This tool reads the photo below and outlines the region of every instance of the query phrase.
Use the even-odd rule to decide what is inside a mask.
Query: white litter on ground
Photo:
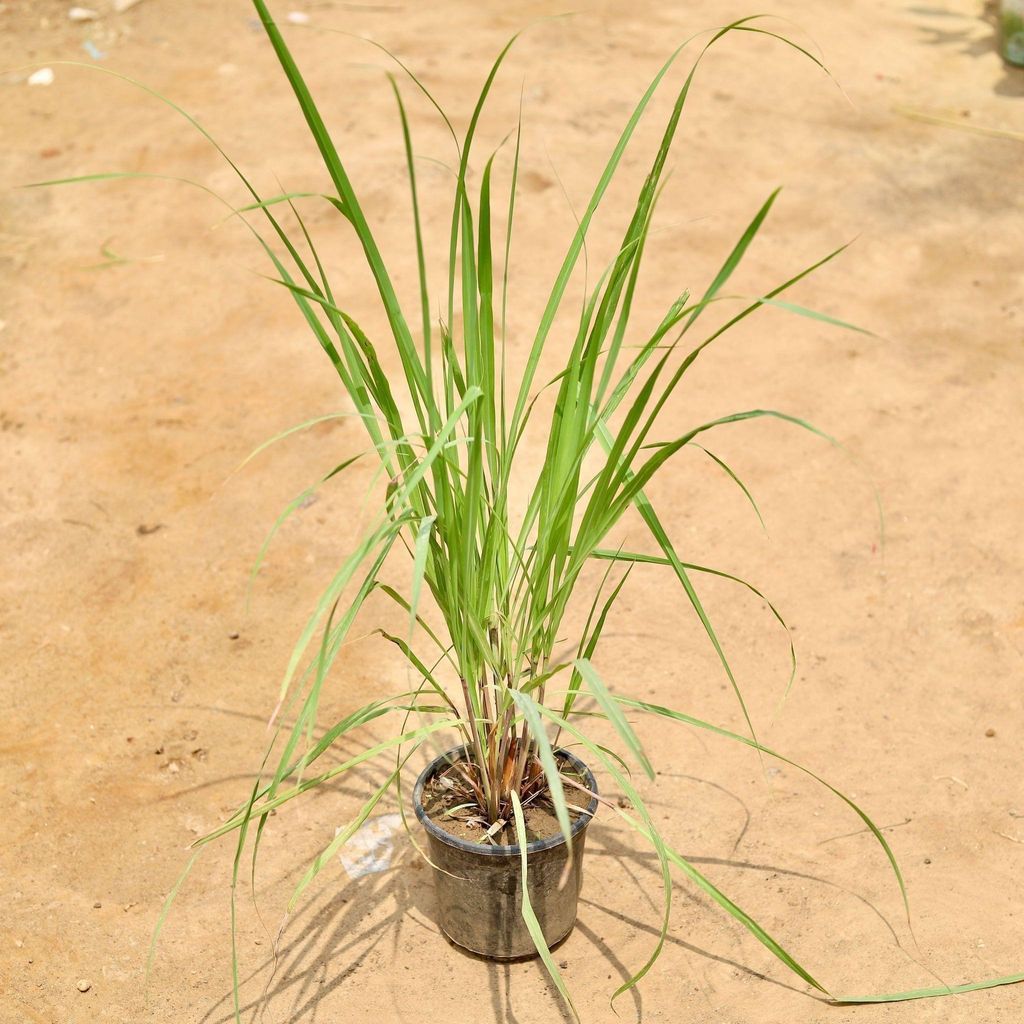
[[[32,86],[48,86],[53,83],[55,76],[53,69],[49,67],[43,67],[31,74],[28,78],[27,83]]]
[[[372,873],[378,873],[388,870],[391,864],[394,850],[394,837],[401,824],[401,814],[391,813],[368,819],[339,852],[339,859],[350,877],[356,879]],[[344,830],[340,827],[335,830],[335,836]]]

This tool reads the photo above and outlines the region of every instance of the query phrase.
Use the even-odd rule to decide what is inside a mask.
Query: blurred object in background
[[[1000,0],[999,9],[999,30],[1000,50],[1003,57],[1008,63],[1024,67],[1024,0]]]

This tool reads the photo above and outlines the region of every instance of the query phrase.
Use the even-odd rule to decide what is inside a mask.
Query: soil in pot
[[[424,812],[435,825],[454,837],[472,843],[489,843],[483,836],[488,827],[478,806],[466,807],[466,784],[459,779],[461,762],[455,761],[432,776],[423,787],[421,799]],[[524,822],[528,843],[552,839],[562,833],[545,786],[536,796],[523,804]],[[575,823],[591,802],[591,797],[587,794],[566,786],[566,795],[571,823]],[[591,788],[591,781],[565,757],[558,757],[560,774],[586,788]],[[510,819],[505,826],[491,837],[491,844],[509,847],[517,845],[514,821]]]

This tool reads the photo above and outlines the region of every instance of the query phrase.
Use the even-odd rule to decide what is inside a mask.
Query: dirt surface
[[[430,820],[440,828],[459,839],[480,843],[488,841],[484,834],[489,831],[486,813],[473,800],[473,793],[464,781],[464,770],[456,766],[431,778],[423,788],[422,806]],[[530,793],[523,798],[524,829],[529,842],[548,839],[561,834],[556,814],[545,788],[541,786],[542,769],[537,761],[527,777],[534,780]],[[586,807],[594,799],[571,786],[585,784],[585,779],[574,774],[564,776],[566,797],[570,807]],[[515,824],[505,809],[500,816],[509,823],[489,837],[493,846],[517,847]],[[575,822],[580,815],[570,809],[570,821]],[[564,758],[559,760],[560,768],[565,766]]]
[[[786,704],[787,641],[759,600],[723,580],[700,583],[766,743],[840,785],[886,829],[907,878],[914,938],[885,858],[850,810],[795,769],[710,735],[648,720],[641,733],[660,778],[641,785],[668,839],[837,993],[863,995],[1024,971],[1023,550],[1019,536],[1024,488],[1024,144],[971,129],[1024,129],[1024,76],[1001,65],[980,3],[778,2],[770,6],[811,33],[846,95],[801,57],[754,36],[724,42],[697,77],[647,261],[637,323],[652,325],[682,288],[702,289],[769,191],[785,187],[734,288],[756,296],[851,238],[854,245],[790,297],[875,332],[861,335],[767,309],[708,351],[664,416],[663,437],[715,415],[764,406],[807,418],[841,439],[853,459],[784,424],[737,424],[708,439],[757,495],[770,532],[764,536],[742,495],[701,453],[681,455],[651,493],[684,558],[742,574],[763,589],[793,625],[801,666]],[[53,63],[54,84],[29,87],[24,63],[75,59],[140,78],[196,115],[266,193],[326,187],[295,105],[246,3],[152,0],[89,24],[68,22],[64,3],[6,1],[0,14],[0,480],[3,824],[0,842],[0,1018],[5,1022],[223,1022],[230,1018],[229,847],[214,847],[198,861],[167,924],[145,996],[142,977],[151,932],[195,840],[235,807],[253,778],[291,646],[320,590],[368,520],[360,502],[370,469],[318,494],[279,531],[246,607],[247,575],[268,527],[288,500],[365,442],[352,420],[331,419],[236,468],[256,445],[293,424],[347,408],[324,360],[248,234],[208,195],[172,180],[120,181],[54,190],[12,190],[20,183],[116,169],[193,179],[240,205],[246,197],[212,147],[168,107],[113,77]],[[579,211],[635,99],[675,43],[754,8],[740,3],[576,3],[576,16],[539,22],[557,3],[309,4],[311,28],[331,26],[380,40],[420,73],[463,130],[490,60],[513,30],[529,25],[499,77],[478,145],[481,158],[514,126],[522,87],[526,128],[511,303],[516,362],[570,236]],[[537,963],[496,966],[455,952],[438,934],[430,875],[400,832],[385,870],[353,877],[336,858],[302,899],[272,950],[290,890],[387,769],[362,768],[271,822],[255,881],[262,920],[240,882],[239,941],[243,1018],[270,1022],[405,1021],[438,1020],[532,1024],[565,1016]],[[837,1010],[811,994],[759,944],[681,878],[664,956],[638,989],[616,1001],[620,1021],[1008,1024],[1024,1018],[1024,986],[944,1000]],[[383,54],[354,37],[293,28],[288,33],[335,130],[404,296],[416,289],[401,145]],[[591,825],[579,925],[557,954],[585,1021],[613,1021],[607,998],[655,944],[662,897],[656,858],[609,812]],[[607,632],[599,668],[614,687],[743,731],[736,704],[695,618],[658,568],[636,570]],[[409,682],[399,657],[378,636],[350,644],[321,710],[326,722]],[[671,99],[664,93],[632,149],[589,246],[592,281],[611,255]],[[366,278],[335,214],[308,207],[349,308],[383,337]],[[419,153],[450,163],[451,143],[423,98],[406,89]],[[432,239],[445,238],[447,170],[421,160],[426,220]],[[887,512],[884,548],[879,542],[871,483]],[[365,628],[401,621],[374,602]],[[621,536],[641,546],[642,528],[630,521]]]

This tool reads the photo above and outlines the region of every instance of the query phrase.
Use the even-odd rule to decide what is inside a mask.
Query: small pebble
[[[925,856],[924,860],[924,864],[929,865],[932,863],[931,858]]]
[[[99,16],[97,11],[88,8],[77,6],[69,8],[68,17],[71,21],[79,22],[83,22],[96,20]]]
[[[310,17],[307,13],[300,11],[290,11],[287,16],[287,21],[292,24],[299,25],[305,25],[309,23]]]
[[[228,634],[228,639],[235,640],[239,639],[240,635],[238,632],[232,632]]]
[[[28,77],[27,82],[30,86],[49,86],[55,81],[55,75],[53,69],[49,67],[44,67],[34,72]]]
[[[77,983],[77,988],[79,992],[84,993],[88,992],[91,988],[91,982],[87,980],[83,979]]]
[[[99,909],[102,907],[102,903],[100,901],[96,901],[93,905],[94,910],[95,909]]]
[[[990,738],[995,737],[996,733],[995,729],[990,727],[991,728],[986,729],[985,734],[986,737]]]

